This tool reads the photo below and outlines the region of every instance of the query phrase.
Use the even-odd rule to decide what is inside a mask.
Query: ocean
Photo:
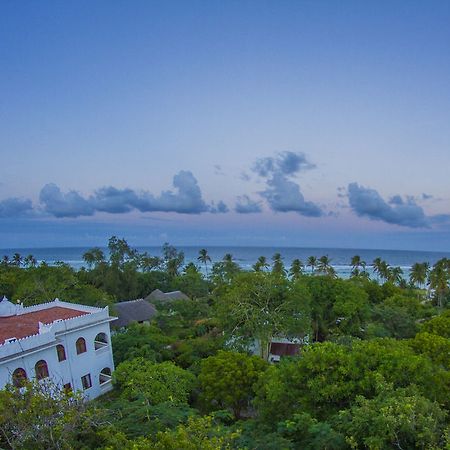
[[[340,277],[347,278],[350,274],[351,268],[350,263],[352,256],[358,255],[369,265],[377,256],[392,266],[399,266],[403,269],[405,278],[407,277],[411,266],[416,262],[428,262],[432,265],[438,260],[444,257],[450,258],[450,252],[435,252],[413,251],[353,249],[321,248],[271,247],[258,247],[206,246],[202,247],[192,246],[177,246],[178,250],[183,251],[185,255],[185,263],[195,262],[202,271],[204,266],[197,261],[200,248],[206,248],[213,263],[221,260],[225,254],[229,253],[233,255],[233,259],[244,269],[250,269],[259,256],[265,256],[269,262],[275,253],[280,253],[287,268],[289,267],[293,259],[299,258],[304,264],[309,256],[314,256],[318,257],[326,255],[331,259],[331,263]],[[11,257],[16,252],[24,256],[31,254],[40,262],[44,261],[51,265],[58,261],[62,261],[77,269],[85,265],[82,256],[90,248],[86,247],[57,247],[55,248],[22,248],[0,249],[0,258],[4,255]],[[141,252],[145,251],[152,255],[161,256],[161,247],[152,246],[148,247],[135,247]],[[108,249],[104,248],[105,255]]]

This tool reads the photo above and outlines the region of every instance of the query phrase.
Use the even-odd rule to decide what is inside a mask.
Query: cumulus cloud
[[[302,193],[299,185],[290,178],[303,171],[315,168],[314,164],[310,163],[303,153],[296,153],[287,151],[279,153],[274,157],[261,158],[257,160],[252,169],[254,173],[265,180],[266,188],[259,193],[268,203],[271,209],[276,212],[288,212],[292,211],[308,217],[319,217],[324,214],[320,206],[310,201],[306,201]]]
[[[248,195],[244,195],[239,197],[235,206],[235,211],[238,213],[243,214],[254,213],[258,213],[262,212],[262,210],[261,203],[256,201],[251,200]]]
[[[229,212],[229,208],[228,207],[223,201],[219,201],[215,206],[213,202],[209,208],[209,212],[216,214],[226,213]]]
[[[14,198],[10,198],[4,200],[0,202],[0,218],[12,218],[24,216],[32,212],[33,206],[31,200],[27,199]]]
[[[275,173],[281,173],[285,175],[293,175],[301,171],[315,168],[316,166],[308,161],[305,154],[301,153],[296,153],[288,151],[278,153],[276,157],[267,157],[258,159],[253,166],[253,171],[262,177],[267,177]]]
[[[260,193],[267,201],[272,210],[278,212],[286,212],[293,211],[305,216],[314,217],[319,217],[323,215],[323,212],[319,206],[312,202],[305,200],[303,194],[301,193],[299,185],[294,182],[289,180],[283,175],[279,173],[275,173],[271,178],[267,180],[267,189],[266,189]]]
[[[90,201],[85,199],[77,191],[70,191],[67,193],[62,193],[59,187],[52,183],[44,186],[41,191],[39,198],[44,208],[44,211],[59,218],[67,217],[90,216],[94,214],[95,210]]]
[[[417,204],[413,198],[409,196],[404,199],[398,195],[391,197],[387,203],[376,190],[364,187],[356,183],[350,183],[348,187],[348,195],[350,207],[359,216],[381,221],[391,224],[399,225],[412,228],[427,228],[430,226],[431,218],[427,217],[422,208]]]
[[[220,201],[216,204],[209,205],[204,200],[196,179],[190,171],[181,171],[173,177],[173,190],[162,191],[158,197],[146,191],[138,192],[131,189],[118,189],[112,186],[100,188],[92,195],[85,198],[75,190],[63,194],[57,185],[51,184],[46,185],[41,191],[40,198],[44,211],[57,217],[68,217],[89,216],[98,211],[114,214],[126,213],[135,210],[142,212],[173,212],[185,214],[198,214],[206,212],[223,213],[229,211],[224,202]]]

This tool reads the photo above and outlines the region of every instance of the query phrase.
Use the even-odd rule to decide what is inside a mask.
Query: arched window
[[[111,380],[111,369],[106,367],[107,368],[102,369],[102,370],[99,375],[99,384],[101,385]]]
[[[48,368],[47,364],[45,360],[40,360],[35,364],[35,368],[36,378],[39,380],[46,378],[49,376]]]
[[[95,350],[108,346],[108,341],[107,336],[106,334],[102,332],[103,333],[98,333],[96,337],[95,336],[94,344]]]
[[[87,351],[86,346],[86,342],[84,338],[80,337],[76,342],[76,349],[78,355]]]
[[[22,368],[18,368],[13,372],[12,377],[12,382],[15,387],[19,387],[23,386],[24,383],[27,378],[27,376],[26,371]]]
[[[65,349],[63,345],[59,344],[56,347],[58,359],[59,362],[66,360],[66,358]]]

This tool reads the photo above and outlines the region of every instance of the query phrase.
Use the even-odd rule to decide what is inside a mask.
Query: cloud
[[[293,175],[301,171],[315,168],[316,166],[308,161],[304,153],[296,153],[288,151],[278,153],[276,157],[267,157],[258,159],[255,163],[252,169],[255,173],[262,177],[268,177],[276,173],[281,173],[285,175]]]
[[[27,199],[14,198],[10,198],[4,200],[0,202],[0,218],[12,218],[24,216],[32,212],[33,210],[33,206],[31,200]]]
[[[228,207],[223,201],[219,201],[216,207],[213,202],[209,208],[209,212],[216,214],[219,213],[225,213],[229,212],[229,208]]]
[[[303,171],[315,168],[314,164],[310,163],[303,153],[296,153],[287,151],[279,153],[274,157],[261,158],[257,160],[252,169],[254,173],[265,180],[266,188],[259,193],[268,203],[271,209],[276,212],[296,212],[302,215],[310,217],[319,217],[325,214],[318,205],[310,201],[306,201],[302,193],[299,185],[290,178]]]
[[[276,172],[267,182],[267,189],[260,193],[267,201],[272,210],[278,212],[288,212],[293,211],[305,216],[312,217],[319,217],[323,215],[323,211],[319,206],[312,202],[305,200],[298,184],[289,180],[282,174]]]
[[[94,214],[95,210],[90,201],[85,199],[77,192],[72,190],[64,194],[55,184],[51,183],[44,186],[41,191],[39,198],[44,208],[44,211],[56,217],[60,218],[67,217],[90,216]]]
[[[376,190],[364,187],[356,183],[350,183],[348,186],[348,195],[350,207],[359,216],[392,224],[413,228],[426,228],[430,227],[431,218],[427,217],[422,208],[417,204],[413,198],[409,196],[404,199],[398,195],[392,196],[388,203],[382,198]]]
[[[258,213],[262,212],[261,202],[257,202],[250,199],[248,195],[245,195],[238,197],[238,200],[235,206],[235,211],[238,213],[243,214],[254,213]]]
[[[74,190],[63,194],[57,185],[51,184],[45,185],[40,194],[40,200],[46,212],[57,217],[69,217],[90,216],[97,212],[105,212],[113,214],[121,214],[136,210],[143,212],[174,212],[184,214],[198,214],[206,212],[217,213],[223,213],[229,210],[223,201],[209,205],[204,200],[196,179],[190,171],[181,171],[173,177],[173,190],[162,191],[157,197],[146,191],[137,192],[131,189],[118,189],[112,186],[100,188],[92,195],[85,198]]]

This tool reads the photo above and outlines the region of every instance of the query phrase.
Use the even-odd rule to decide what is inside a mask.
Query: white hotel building
[[[30,307],[15,305],[4,298],[0,302],[0,390],[8,383],[20,385],[22,379],[42,379],[49,378],[62,388],[83,391],[87,399],[92,399],[112,389],[111,376],[114,369],[110,335],[110,323],[116,317],[110,317],[108,307],[98,308],[64,302],[58,300]]]

